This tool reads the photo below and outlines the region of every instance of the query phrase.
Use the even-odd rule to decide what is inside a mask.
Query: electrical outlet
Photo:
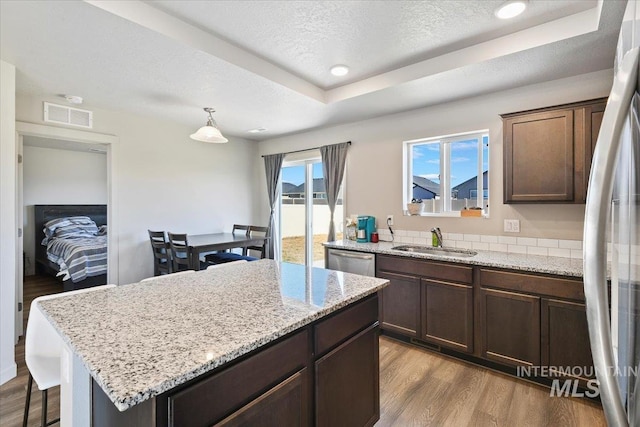
[[[393,226],[394,224],[394,219],[393,215],[387,215],[387,225],[389,226]]]
[[[504,222],[504,229],[503,227],[504,232],[520,233],[520,221],[516,219],[517,220],[509,220],[505,219]]]

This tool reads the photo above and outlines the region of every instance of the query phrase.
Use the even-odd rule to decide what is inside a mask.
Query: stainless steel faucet
[[[443,240],[441,231],[439,227],[436,227],[431,229],[431,232],[435,235],[437,243],[437,247],[443,248]]]

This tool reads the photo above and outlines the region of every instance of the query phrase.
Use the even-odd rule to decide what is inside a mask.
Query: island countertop
[[[267,260],[253,262],[177,276],[160,277],[155,280],[44,301],[39,303],[45,315],[117,408],[123,411],[229,362],[333,312],[378,291],[387,284],[387,280]]]

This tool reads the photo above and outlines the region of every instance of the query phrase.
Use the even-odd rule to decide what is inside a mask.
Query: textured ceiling
[[[17,66],[17,92],[51,99],[60,93],[84,96],[86,109],[95,107],[147,115],[180,122],[196,129],[205,122],[204,105],[217,108],[215,117],[224,134],[259,139],[398,112],[504,89],[611,68],[617,35],[625,2],[606,1],[599,16],[592,1],[532,1],[526,15],[511,23],[493,18],[496,1],[364,2],[124,2],[0,1],[0,52],[2,59]],[[349,79],[341,80],[328,76],[327,67],[341,61],[353,67]],[[263,134],[248,134],[247,130],[260,127],[269,129]]]

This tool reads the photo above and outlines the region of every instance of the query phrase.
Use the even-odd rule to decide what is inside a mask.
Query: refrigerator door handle
[[[584,236],[584,285],[589,331],[593,360],[599,384],[600,396],[608,425],[613,426],[628,426],[628,418],[620,395],[618,381],[614,371],[616,365],[611,337],[611,329],[608,308],[607,281],[607,249],[606,234],[608,215],[613,193],[613,177],[622,130],[637,86],[639,48],[637,47],[626,53],[615,79],[604,115],[593,158],[585,211]]]

